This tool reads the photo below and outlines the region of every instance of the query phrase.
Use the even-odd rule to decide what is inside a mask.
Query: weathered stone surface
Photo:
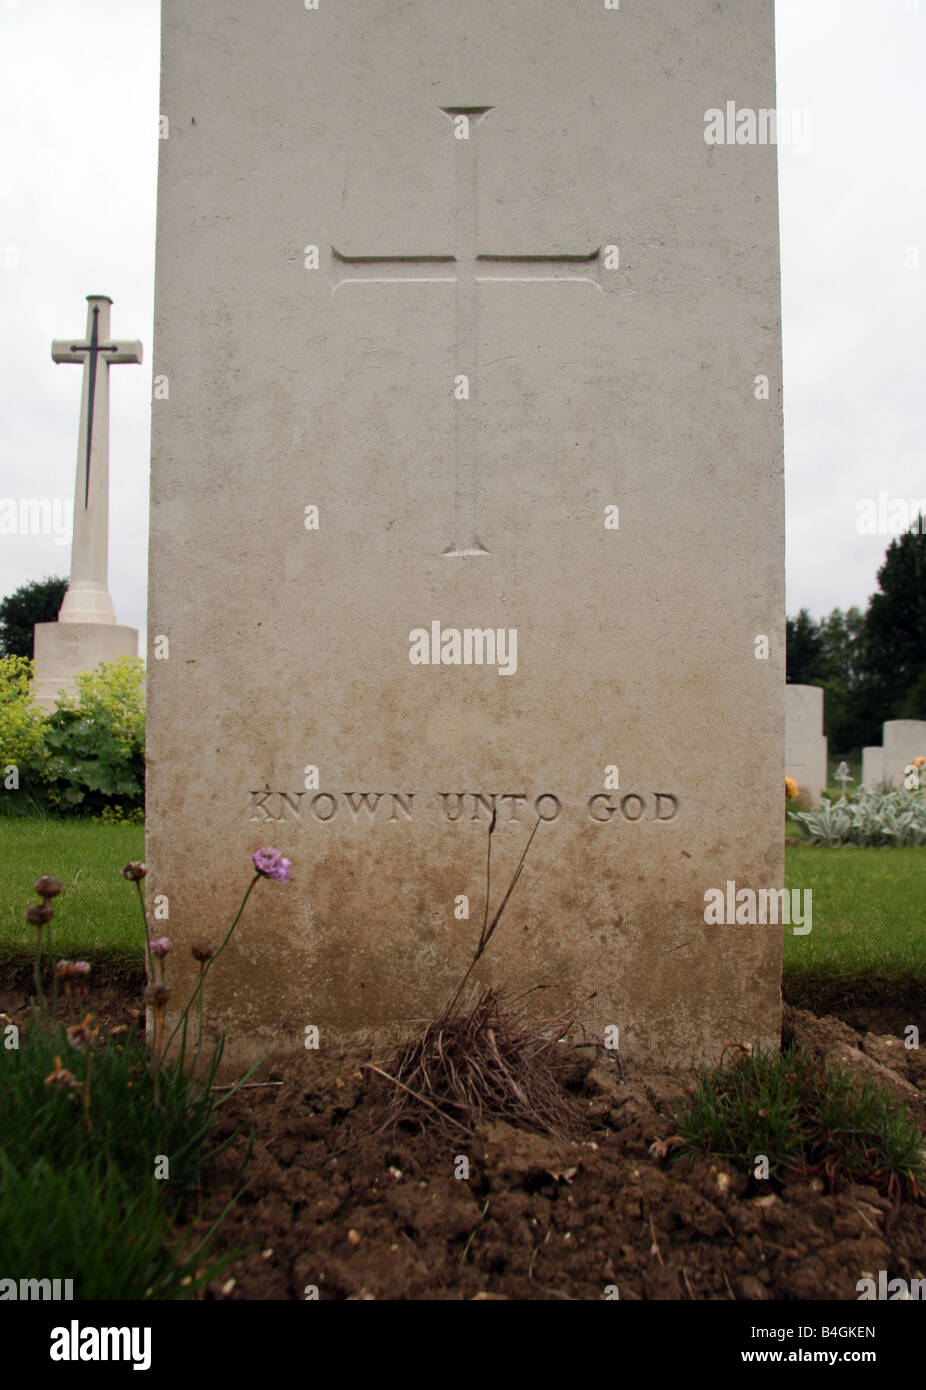
[[[171,135],[161,142],[154,367],[171,389],[153,408],[149,634],[169,636],[169,658],[149,663],[148,894],[167,895],[174,941],[219,934],[247,881],[249,852],[270,842],[294,860],[291,886],[260,884],[238,935],[211,975],[211,1024],[229,1029],[235,1058],[302,1044],[307,1023],[329,1034],[434,1013],[461,976],[483,921],[488,821],[496,813],[489,911],[497,909],[535,823],[541,820],[524,872],[478,973],[486,981],[559,972],[535,1006],[552,1014],[569,999],[594,1035],[619,1027],[621,1055],[671,1068],[716,1059],[729,1040],[774,1043],[779,1031],[780,930],[704,924],[704,892],[729,880],[757,887],[782,885],[781,774],[784,728],[782,463],[776,149],[705,143],[705,113],[733,96],[774,107],[773,18],[769,0],[707,6],[654,0],[643,23],[623,9],[438,0],[304,7],[165,0],[162,104]],[[499,634],[492,664],[463,661],[474,628]]]
[[[124,625],[102,623],[77,623],[60,621],[53,623],[36,624],[34,628],[35,677],[32,683],[32,692],[35,702],[45,710],[52,711],[61,693],[76,693],[75,675],[94,670],[102,662],[114,662],[122,655],[138,657],[138,630]]]

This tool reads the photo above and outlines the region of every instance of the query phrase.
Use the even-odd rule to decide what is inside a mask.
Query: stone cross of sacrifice
[[[115,614],[108,587],[109,429],[109,365],[142,362],[142,344],[137,341],[111,341],[109,331],[111,300],[107,296],[89,295],[86,340],[55,340],[52,344],[52,359],[57,363],[79,363],[84,367],[78,445],[73,532],[69,586],[57,619],[61,622],[115,623]]]

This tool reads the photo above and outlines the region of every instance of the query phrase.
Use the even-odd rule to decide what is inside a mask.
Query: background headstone
[[[115,341],[109,337],[111,301],[108,296],[89,295],[86,336],[52,342],[53,361],[81,365],[83,369],[69,584],[56,623],[35,624],[33,698],[41,708],[52,710],[60,693],[75,691],[74,677],[122,655],[138,656],[138,630],[118,624],[108,586],[109,466],[109,368],[114,364],[142,362],[142,347],[138,341]]]
[[[797,782],[802,803],[809,806],[818,806],[827,784],[827,763],[828,741],[823,735],[824,691],[819,687],[788,683],[786,687],[786,758],[785,773]]]
[[[884,778],[895,788],[903,787],[905,770],[917,756],[926,756],[926,721],[912,720],[894,720],[883,723]]]
[[[170,399],[153,403],[149,634],[169,638],[169,658],[149,663],[147,892],[166,896],[177,952],[231,917],[257,846],[273,844],[294,861],[292,885],[260,884],[242,928],[210,977],[211,1026],[228,1028],[235,1059],[302,1045],[309,1023],[326,1035],[435,1013],[461,976],[482,925],[489,817],[496,812],[490,906],[497,907],[538,816],[544,823],[478,978],[556,977],[533,1007],[552,1014],[569,1001],[595,1036],[616,1025],[623,1055],[672,1067],[716,1059],[730,1040],[778,1043],[781,928],[706,924],[704,893],[715,887],[782,887],[783,513],[776,148],[705,142],[705,114],[732,96],[774,109],[773,12],[769,0],[715,8],[651,0],[644,23],[623,9],[489,0],[355,0],[348,6],[165,1],[162,106],[171,133],[160,145],[155,371],[170,379]],[[517,634],[517,664],[447,664],[464,628]],[[437,625],[440,650],[414,665],[414,654]]]
[[[869,791],[875,792],[880,790],[885,777],[884,750],[883,746],[868,746],[863,749],[862,774],[862,785]]]

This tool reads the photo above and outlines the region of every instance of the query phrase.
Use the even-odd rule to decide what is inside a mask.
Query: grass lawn
[[[859,999],[868,991],[884,993],[890,986],[911,983],[926,986],[926,848],[791,848],[786,851],[786,876],[788,888],[813,889],[813,930],[808,936],[796,936],[787,930],[784,939],[785,994],[796,987],[804,1004],[836,998]]]
[[[88,958],[95,964],[141,966],[144,954],[144,935],[135,886],[122,878],[120,870],[128,861],[144,859],[144,827],[36,817],[0,817],[0,963],[32,954],[35,929],[23,920],[25,909],[37,900],[31,884],[42,874],[60,878],[65,891],[54,900],[55,918],[51,925],[52,950],[56,958]]]

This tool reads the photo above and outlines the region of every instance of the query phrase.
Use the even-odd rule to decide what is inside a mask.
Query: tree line
[[[878,591],[872,596],[864,613],[858,608],[836,609],[817,622],[805,608],[787,622],[787,681],[824,687],[824,727],[833,753],[848,754],[864,746],[881,743],[883,721],[894,719],[926,719],[926,535],[920,534],[924,522],[919,520],[917,527],[893,540],[877,573]]]

